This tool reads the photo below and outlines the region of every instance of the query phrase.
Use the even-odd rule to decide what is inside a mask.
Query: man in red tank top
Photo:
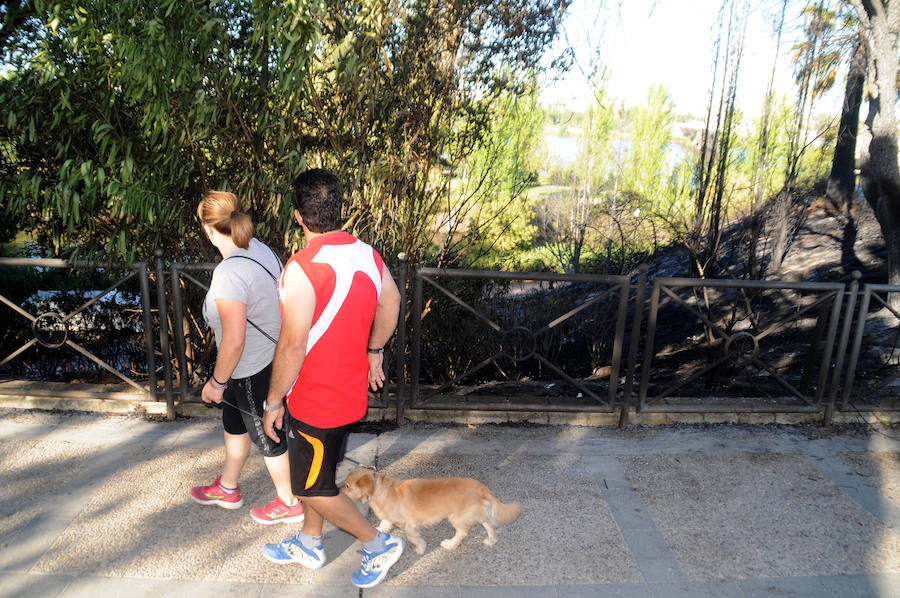
[[[277,563],[296,562],[313,569],[326,563],[321,537],[325,519],[358,538],[363,544],[361,568],[351,576],[354,584],[364,589],[379,584],[402,553],[403,540],[376,530],[336,486],[335,475],[351,425],[366,415],[368,387],[375,391],[384,384],[383,349],[396,328],[401,295],[380,255],[370,246],[341,230],[342,184],[329,171],[314,169],[301,174],[293,184],[294,214],[307,239],[307,245],[287,262],[279,284],[282,318],[282,327],[272,366],[272,375],[263,421],[266,434],[278,441],[273,428],[285,426],[293,492],[303,500],[305,519],[301,532],[277,544],[267,544],[262,551],[266,558]]]

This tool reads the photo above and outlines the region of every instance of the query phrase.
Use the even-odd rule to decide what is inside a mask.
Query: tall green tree
[[[5,210],[21,218],[43,243],[59,253],[71,248],[125,259],[148,258],[153,247],[165,247],[173,257],[195,253],[203,245],[185,243],[193,238],[195,202],[204,188],[229,187],[240,195],[261,225],[260,233],[270,241],[277,234],[272,223],[288,218],[282,197],[286,180],[303,166],[302,122],[293,116],[303,107],[296,86],[305,79],[316,33],[309,5],[240,2],[190,3],[167,0],[144,2],[137,0],[50,3],[35,0],[37,31],[28,52],[19,52],[0,84],[0,105],[4,105],[0,142],[10,148],[3,162],[0,184]]]
[[[721,237],[723,218],[726,214],[726,196],[730,191],[728,172],[731,161],[731,149],[734,138],[736,119],[740,117],[736,106],[737,86],[743,52],[749,6],[745,1],[736,7],[734,1],[723,5],[717,20],[718,33],[716,38],[712,77],[706,119],[706,125],[695,175],[695,217],[692,229],[685,237],[686,244],[693,257],[693,264],[698,274],[704,277],[716,275],[716,254]]]
[[[644,198],[645,211],[655,212],[658,205],[662,200],[662,194],[669,172],[668,148],[675,120],[674,105],[664,85],[656,84],[649,89],[646,102],[635,111],[631,121],[630,148],[626,157],[623,172],[623,184],[625,188]]]
[[[537,235],[535,223],[535,200],[528,195],[528,187],[534,183],[537,166],[535,156],[540,143],[545,114],[538,103],[538,89],[536,78],[529,83],[529,92],[518,96],[505,92],[497,97],[492,108],[493,120],[488,134],[484,135],[460,171],[453,187],[448,212],[452,213],[446,226],[451,233],[458,227],[470,228],[471,238],[464,246],[459,245],[459,234],[448,234],[448,242],[458,241],[448,253],[462,253],[460,266],[469,264],[490,268],[501,266],[505,269],[520,269],[510,254],[527,251]],[[481,201],[473,202],[472,197],[483,197]]]
[[[795,66],[794,75],[798,93],[796,108],[796,121],[791,130],[791,142],[788,152],[786,178],[787,191],[792,190],[799,174],[803,156],[809,144],[810,139],[816,136],[812,134],[812,119],[816,103],[834,84],[841,55],[838,47],[835,42],[835,13],[825,0],[808,4],[802,11],[804,39],[794,46],[792,59]]]
[[[208,249],[196,233],[194,209],[199,193],[208,188],[229,188],[238,194],[257,221],[260,236],[277,246],[292,245],[289,192],[291,178],[309,166],[330,166],[345,182],[349,199],[346,215],[351,229],[389,253],[406,250],[414,260],[423,255],[435,233],[434,213],[447,188],[444,165],[461,166],[490,128],[492,102],[503,92],[518,94],[556,31],[569,1],[531,0],[513,5],[502,0],[323,0],[182,2],[173,0],[66,0],[59,2],[33,1],[33,12],[6,46],[10,67],[0,79],[0,143],[4,149],[0,175],[3,209],[58,252],[91,251],[128,259],[149,257],[151,248],[162,247],[173,257],[194,256]]]

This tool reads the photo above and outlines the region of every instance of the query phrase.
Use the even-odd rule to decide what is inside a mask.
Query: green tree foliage
[[[652,86],[648,92],[646,103],[637,108],[631,121],[631,141],[630,148],[623,167],[623,184],[628,189],[644,198],[647,211],[655,212],[659,203],[663,200],[662,196],[668,172],[668,148],[674,122],[674,105],[665,87],[661,84]]]
[[[529,84],[529,92],[519,96],[504,91],[497,97],[493,105],[494,119],[488,133],[484,135],[462,168],[452,192],[453,218],[447,221],[451,230],[455,227],[465,227],[471,235],[472,243],[462,250],[463,258],[477,267],[515,270],[523,268],[514,256],[529,248],[538,232],[534,222],[535,200],[527,194],[528,187],[535,182],[537,167],[537,153],[544,121],[544,114],[538,103],[538,89],[535,77]],[[480,202],[473,203],[471,197],[484,197]]]
[[[672,118],[668,100],[655,102],[653,92],[648,103],[628,113],[623,109],[616,109],[615,100],[607,93],[605,72],[598,66],[591,80],[592,101],[580,119],[579,153],[575,163],[559,178],[565,189],[550,194],[543,201],[539,215],[543,260],[550,269],[566,272],[592,271],[620,272],[633,264],[638,255],[649,246],[648,239],[655,239],[655,214],[648,211],[649,195],[672,205],[687,192],[683,185],[689,177],[679,181],[676,169],[671,167],[668,157]],[[666,123],[662,132],[653,127],[661,119]],[[648,169],[647,173],[637,173],[640,168]],[[648,193],[650,181],[654,186]]]
[[[791,141],[790,136],[791,127],[796,120],[795,107],[785,96],[778,100],[774,100],[768,114],[753,120],[750,124],[749,135],[737,139],[735,148],[737,157],[734,172],[738,188],[746,191],[746,197],[742,194],[736,206],[744,210],[748,208],[757,190],[756,185],[761,186],[761,197],[771,198],[784,187],[787,168],[787,157]],[[765,145],[761,142],[765,138]]]
[[[289,214],[280,198],[287,178],[303,166],[302,156],[287,153],[298,148],[302,122],[284,116],[298,112],[302,105],[295,86],[304,79],[315,33],[308,8],[294,3],[284,7],[271,4],[114,1],[99,0],[94,2],[34,3],[39,21],[32,54],[20,54],[0,87],[0,102],[5,106],[2,138],[11,155],[4,158],[1,186],[6,210],[21,217],[43,244],[59,251],[68,247],[125,258],[148,257],[152,247],[164,247],[175,257],[197,251],[184,243],[193,237],[195,203],[204,188],[229,187],[238,193],[261,224],[261,235],[271,237],[272,224]],[[273,48],[290,50],[275,54]]]
[[[350,202],[346,214],[352,230],[388,252],[406,250],[414,260],[428,247],[434,232],[434,218],[448,185],[443,164],[462,165],[490,128],[492,106],[501,93],[517,94],[552,37],[569,2],[534,0],[514,4],[499,0],[363,0],[215,1],[207,2],[116,0],[37,2],[5,46],[9,67],[0,81],[0,145],[3,157],[0,184],[4,210],[57,252],[80,251],[108,254],[125,259],[148,258],[151,248],[162,247],[173,257],[194,256],[208,249],[196,233],[194,210],[199,194],[207,188],[229,188],[240,196],[258,224],[259,236],[278,247],[291,243],[289,188],[293,176],[309,166],[331,167],[345,181]]]
[[[580,151],[575,168],[575,179],[586,195],[593,195],[615,175],[618,167],[619,156],[614,146],[615,124],[614,101],[606,91],[607,79],[605,72],[596,71],[591,82],[592,98],[581,122]]]
[[[599,67],[594,69],[591,79],[592,100],[584,116],[580,119],[579,154],[567,179],[568,189],[547,196],[542,203],[539,215],[539,222],[544,251],[548,254],[547,264],[554,270],[570,273],[579,273],[585,248],[603,243],[598,235],[605,207],[609,217],[614,220],[617,197],[615,188],[608,196],[604,189],[617,173],[616,156],[613,149],[613,134],[614,112],[612,101],[606,91],[606,73]]]
[[[791,189],[799,177],[804,154],[812,139],[816,138],[820,132],[813,127],[813,116],[816,103],[835,83],[837,70],[841,60],[841,52],[835,38],[835,12],[827,6],[828,2],[822,0],[806,6],[802,11],[804,39],[794,46],[792,56],[795,67],[794,75],[798,93],[794,126],[790,129],[791,133],[786,165],[786,186]]]

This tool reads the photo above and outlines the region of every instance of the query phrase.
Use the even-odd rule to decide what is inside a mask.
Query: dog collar
[[[372,470],[373,472],[377,472],[375,465],[370,465],[361,463],[358,461],[345,455],[342,459],[349,461],[354,464],[360,467]]]

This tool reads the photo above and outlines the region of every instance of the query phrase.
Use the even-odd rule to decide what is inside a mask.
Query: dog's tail
[[[521,503],[502,503],[492,495],[488,496],[489,508],[489,518],[494,525],[505,525],[515,520],[519,515],[521,511]]]

